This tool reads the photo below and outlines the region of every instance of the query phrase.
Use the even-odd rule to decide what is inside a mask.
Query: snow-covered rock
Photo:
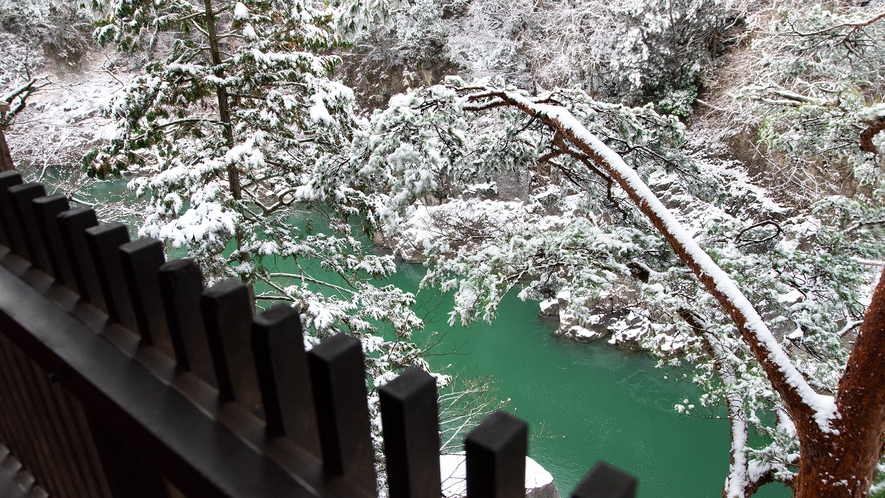
[[[440,460],[443,498],[466,498],[466,467],[464,454],[455,454],[453,455],[441,455]],[[525,486],[526,492],[526,498],[560,498],[560,494],[554,484],[552,475],[533,459],[527,456],[526,461]]]
[[[554,299],[549,300],[541,301],[539,305],[539,316],[546,318],[558,318],[560,309],[559,301]]]
[[[579,342],[591,342],[607,336],[610,332],[609,326],[617,319],[617,313],[602,313],[594,314],[591,322],[582,321],[568,311],[572,298],[571,293],[564,289],[557,296],[559,320],[560,324],[556,334]]]
[[[591,342],[602,338],[608,335],[608,329],[604,328],[600,330],[588,328],[578,325],[575,317],[565,312],[560,311],[560,327],[555,334],[580,342]]]

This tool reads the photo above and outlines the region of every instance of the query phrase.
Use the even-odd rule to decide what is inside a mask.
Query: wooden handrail
[[[0,172],[0,309],[0,351],[8,343],[71,395],[88,437],[79,443],[93,447],[101,464],[99,484],[91,486],[110,498],[171,497],[181,496],[230,498],[290,496],[359,498],[377,496],[362,350],[357,340],[341,335],[329,338],[305,355],[299,315],[293,308],[280,304],[253,319],[246,286],[232,279],[203,290],[197,265],[184,259],[165,263],[161,242],[147,238],[131,241],[125,225],[98,222],[92,209],[71,209],[63,196],[46,196],[42,185],[23,182],[17,172]],[[425,372],[410,370],[380,390],[390,498],[440,497],[439,447],[435,379]],[[503,498],[517,498],[523,495],[522,475],[528,434],[525,422],[497,412],[466,437],[467,492]],[[59,424],[29,420],[3,398],[6,392],[23,392],[7,382],[0,386],[0,443],[35,457],[28,465],[52,496],[78,496],[76,479],[57,470],[50,449],[73,446],[56,427],[42,453],[26,451],[43,430]],[[606,465],[589,474],[572,496],[584,496],[601,486],[614,491],[605,498],[635,497],[635,479]],[[16,377],[15,365],[2,364],[0,376]]]

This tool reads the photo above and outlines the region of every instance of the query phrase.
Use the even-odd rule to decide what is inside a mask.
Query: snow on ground
[[[115,129],[110,120],[101,116],[100,109],[121,89],[131,76],[123,73],[112,73],[102,68],[106,62],[99,53],[94,60],[85,62],[80,70],[47,74],[49,85],[40,90],[28,99],[26,108],[15,119],[5,133],[13,160],[20,165],[34,164],[37,168],[58,165],[79,167],[82,156],[94,145],[113,137]]]

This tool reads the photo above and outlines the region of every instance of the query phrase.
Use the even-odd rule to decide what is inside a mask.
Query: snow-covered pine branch
[[[685,230],[680,223],[641,179],[637,173],[624,162],[622,158],[591,133],[564,107],[536,102],[517,92],[493,88],[478,92],[471,92],[465,95],[467,102],[464,108],[480,110],[504,104],[518,108],[523,112],[542,121],[593,160],[596,165],[614,179],[665,238],[685,265],[693,270],[697,277],[733,319],[774,386],[785,400],[787,408],[799,424],[813,419],[821,433],[833,432],[831,421],[839,416],[832,397],[817,394],[794,366],[755,308],[733,282],[732,278],[719,267]]]
[[[634,108],[598,102],[578,90],[557,90],[532,99],[517,90],[481,83],[467,85],[454,77],[447,85],[418,90],[393,98],[388,109],[373,114],[369,127],[357,133],[346,170],[364,196],[373,228],[401,240],[400,251],[426,256],[429,269],[423,283],[455,294],[451,320],[492,320],[505,293],[521,284],[520,298],[558,300],[560,321],[570,320],[577,327],[609,327],[614,344],[645,347],[662,356],[662,364],[693,363],[696,373],[692,380],[703,387],[702,406],[711,410],[725,389],[714,362],[677,312],[684,307],[705,317],[739,373],[729,389],[742,402],[736,442],[746,458],[730,482],[747,494],[768,477],[785,483],[814,482],[815,465],[794,459],[799,447],[836,444],[844,413],[834,398],[849,353],[838,331],[864,314],[857,302],[870,271],[859,261],[881,252],[875,228],[843,231],[862,207],[853,200],[826,198],[806,210],[790,210],[772,201],[763,190],[751,184],[739,165],[685,150],[684,126],[648,107]],[[507,202],[483,199],[498,181],[527,169],[534,180],[528,197]],[[772,438],[761,450],[738,441],[750,426]],[[782,414],[777,424],[766,423],[755,414],[762,411]],[[439,185],[447,185],[448,195],[441,195]]]
[[[127,51],[155,43],[157,32],[169,34],[165,57],[148,63],[141,74],[105,110],[117,122],[118,134],[105,147],[93,150],[84,160],[89,173],[98,177],[126,172],[133,177],[129,186],[148,201],[139,235],[155,236],[199,263],[209,282],[234,277],[250,285],[260,306],[277,300],[290,301],[301,314],[308,344],[337,333],[347,333],[361,340],[366,358],[376,450],[381,456],[380,419],[374,389],[393,378],[394,373],[411,366],[428,370],[422,349],[408,339],[424,324],[412,309],[415,296],[393,286],[374,283],[397,271],[392,257],[370,253],[351,222],[358,221],[361,193],[339,183],[326,191],[317,169],[334,170],[358,125],[352,90],[330,78],[340,59],[330,53],[343,42],[335,27],[337,10],[307,1],[291,0],[225,2],[177,0],[114,0],[110,16],[96,31],[96,39]],[[445,375],[436,375],[440,386],[449,381]]]

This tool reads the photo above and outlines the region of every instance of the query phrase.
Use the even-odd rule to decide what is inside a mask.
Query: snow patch
[[[234,19],[239,20],[248,20],[250,16],[249,9],[241,2],[237,2],[234,7],[233,14]]]
[[[464,454],[440,455],[440,465],[442,485],[442,498],[466,498],[466,460]],[[526,461],[525,482],[526,496],[560,497],[554,485],[552,475],[533,459],[527,456]]]

